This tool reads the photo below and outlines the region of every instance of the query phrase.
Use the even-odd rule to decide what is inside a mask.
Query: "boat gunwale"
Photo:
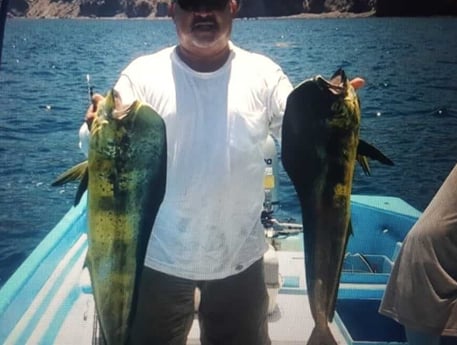
[[[0,318],[8,324],[3,323],[0,332],[0,340],[6,339],[27,310],[32,302],[45,284],[54,271],[58,263],[66,254],[66,249],[71,248],[79,239],[84,232],[79,225],[86,217],[86,201],[85,197],[76,207],[72,207],[49,233],[44,238],[0,289]],[[13,305],[16,301],[20,301],[20,303]],[[33,280],[33,284],[29,283]]]

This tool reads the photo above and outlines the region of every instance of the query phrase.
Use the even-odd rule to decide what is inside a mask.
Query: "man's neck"
[[[230,49],[229,45],[220,51],[212,54],[197,55],[179,45],[177,46],[177,52],[182,61],[195,71],[200,72],[213,72],[217,70],[223,66],[226,62],[230,54]]]

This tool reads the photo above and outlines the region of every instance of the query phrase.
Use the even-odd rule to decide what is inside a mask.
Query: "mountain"
[[[283,0],[279,1],[275,0],[244,0],[242,3],[239,16],[244,17],[256,17],[269,16],[273,17],[294,15],[299,14],[318,14],[338,12],[345,13],[361,13],[374,11],[376,0],[290,0]]]
[[[433,0],[429,1],[419,0],[377,0],[376,11],[377,16],[427,16],[442,15],[457,16],[457,0]]]
[[[266,16],[273,17],[305,14],[348,13],[364,13],[371,12],[378,16],[419,16],[442,15],[457,15],[457,0],[433,0],[429,1],[421,0],[310,0],[242,0],[241,8],[239,13],[239,17],[262,17]],[[10,0],[9,16],[38,18],[49,17],[125,17],[129,18],[138,17],[164,17],[168,15],[168,7],[171,0]]]
[[[79,17],[144,17],[167,16],[168,2],[153,0],[10,0],[10,7],[9,14],[13,16],[37,18],[50,17],[68,18]]]

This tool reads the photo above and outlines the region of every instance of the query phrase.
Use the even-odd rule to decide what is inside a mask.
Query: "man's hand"
[[[350,81],[350,83],[356,90],[362,88],[365,84],[365,80],[361,78],[357,77]]]
[[[91,104],[88,109],[85,116],[85,122],[86,122],[89,129],[90,129],[93,121],[96,115],[98,109],[98,105],[100,101],[104,100],[104,97],[100,94],[97,93],[93,95],[91,100]]]

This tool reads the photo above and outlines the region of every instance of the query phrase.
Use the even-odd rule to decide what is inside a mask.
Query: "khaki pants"
[[[201,300],[198,314],[202,345],[267,345],[271,344],[268,334],[267,310],[268,306],[268,297],[264,280],[263,258],[239,274],[224,279],[207,281],[193,281],[168,275],[145,267],[140,286],[137,310],[135,315],[129,344],[134,345],[185,345],[195,315],[194,306],[194,291],[197,286],[201,291]]]

